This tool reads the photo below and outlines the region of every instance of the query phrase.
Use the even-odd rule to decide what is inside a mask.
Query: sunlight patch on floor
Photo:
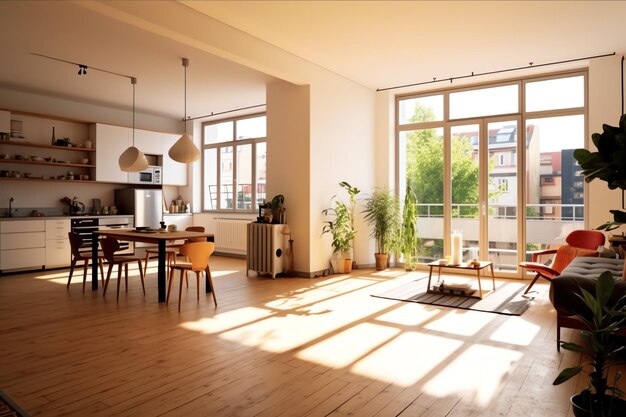
[[[427,310],[424,306],[411,303],[406,303],[402,302],[397,308],[380,316],[377,317],[376,320],[393,324],[408,326],[412,326],[417,325],[433,317],[439,313],[442,309],[434,308]]]
[[[540,330],[540,326],[529,322],[519,317],[512,317],[502,323],[496,331],[490,336],[490,340],[524,346],[530,345]]]
[[[408,387],[416,383],[432,371],[462,345],[462,341],[457,341],[442,337],[414,332],[406,332],[374,351],[351,367],[351,371],[359,375],[371,378],[376,380]]]
[[[474,335],[496,317],[495,315],[458,309],[451,309],[444,316],[429,323],[424,326],[426,329],[466,336]]]
[[[277,295],[276,299],[265,304],[266,307],[274,309],[284,310],[288,310],[311,304],[322,302],[337,295],[342,295],[351,291],[359,290],[371,284],[372,282],[355,279],[341,281],[319,288],[309,288],[296,291],[290,293]]]
[[[295,357],[333,368],[339,368],[348,366],[367,354],[399,333],[401,331],[390,327],[366,323],[361,323],[327,339],[321,341],[297,353]]]
[[[213,334],[229,330],[259,320],[266,318],[273,314],[270,310],[253,307],[245,307],[235,310],[218,314],[212,317],[189,322],[182,323],[180,326],[186,329],[206,334]]]
[[[35,275],[34,278],[38,280],[44,280],[50,282],[66,285],[69,274],[69,271],[65,270],[60,272],[47,272],[40,275]],[[82,269],[78,270],[75,270],[74,274],[72,278],[72,283],[78,282],[82,283],[83,278]],[[91,282],[90,269],[87,275],[87,281]]]
[[[472,345],[454,358],[448,358],[449,364],[432,378],[424,385],[424,390],[427,394],[439,397],[444,397],[450,395],[461,395],[468,400],[479,406],[486,406],[495,396],[498,392],[501,382],[507,378],[515,363],[521,359],[522,353],[516,351],[483,345]]]

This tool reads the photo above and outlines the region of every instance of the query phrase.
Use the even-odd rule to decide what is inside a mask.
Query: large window
[[[517,266],[520,261],[529,259],[532,251],[559,246],[570,229],[584,228],[584,191],[580,168],[573,157],[573,149],[584,147],[586,102],[586,73],[582,71],[555,75],[525,78],[487,85],[459,88],[397,97],[397,189],[402,199],[406,184],[410,184],[418,197],[418,234],[420,239],[419,258],[421,262],[429,262],[450,253],[451,231],[460,231],[463,237],[463,261],[475,258],[493,261],[495,269],[502,275],[522,276]]]
[[[254,211],[257,206],[256,202],[263,202],[266,197],[266,115],[255,115],[203,123],[203,211],[221,210],[240,211]]]

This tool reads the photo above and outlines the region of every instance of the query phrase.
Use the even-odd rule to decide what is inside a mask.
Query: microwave
[[[134,184],[162,184],[162,167],[158,166],[150,166],[145,170],[137,172],[129,172],[129,183]]]

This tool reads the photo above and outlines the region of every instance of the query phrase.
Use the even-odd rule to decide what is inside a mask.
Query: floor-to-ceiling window
[[[266,178],[266,116],[262,114],[203,123],[203,159],[203,211],[214,210],[253,211],[257,208],[256,202],[265,202]]]
[[[450,254],[450,235],[454,230],[463,235],[463,259],[490,259],[501,275],[519,276],[518,263],[528,258],[533,250],[560,245],[569,231],[584,226],[584,204],[583,181],[573,157],[573,149],[584,147],[586,104],[586,71],[520,79],[473,87],[466,87],[397,97],[397,189],[401,198],[408,182],[418,197],[419,210],[418,233],[420,238],[419,261],[428,262]]]

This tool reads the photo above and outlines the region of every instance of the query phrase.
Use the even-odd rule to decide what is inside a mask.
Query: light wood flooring
[[[583,378],[555,387],[551,383],[561,369],[579,362],[578,356],[570,352],[557,353],[555,341],[555,314],[548,300],[546,283],[535,284],[538,293],[528,311],[517,317],[391,301],[369,296],[426,274],[419,272],[358,270],[350,274],[310,279],[245,276],[245,260],[214,256],[211,263],[219,306],[215,308],[210,294],[201,293],[200,302],[196,302],[194,278],[184,290],[180,314],[175,295],[168,306],[156,302],[156,263],[150,263],[146,297],[142,293],[136,269],[132,271],[128,292],[122,292],[116,303],[114,277],[105,299],[101,290],[82,292],[82,273],[78,273],[68,292],[65,287],[68,270],[42,271],[0,276],[0,387],[32,416],[271,416],[525,416],[571,416],[569,397],[584,386]],[[576,332],[565,329],[564,338],[579,338]]]

